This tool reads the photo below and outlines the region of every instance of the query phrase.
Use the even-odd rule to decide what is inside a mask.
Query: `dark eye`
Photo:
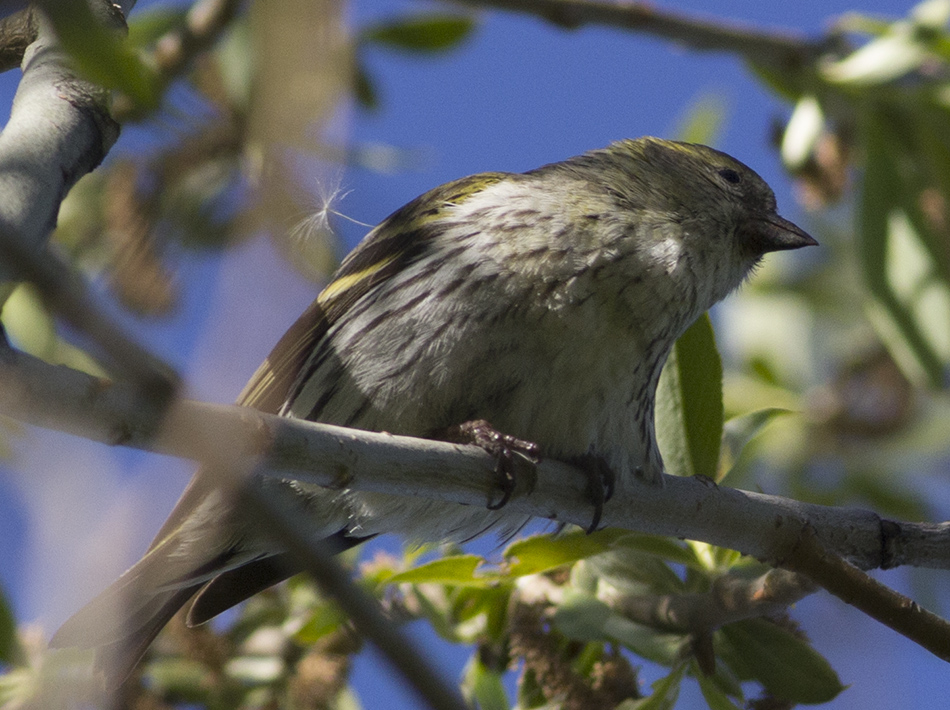
[[[728,182],[732,184],[738,184],[741,182],[741,178],[740,174],[736,171],[732,169],[727,168],[723,168],[718,171],[719,175]]]

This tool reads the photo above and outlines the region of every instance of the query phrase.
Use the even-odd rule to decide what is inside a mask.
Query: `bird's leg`
[[[616,476],[609,464],[599,455],[589,453],[584,455],[570,458],[566,461],[582,469],[587,476],[589,496],[594,507],[594,516],[587,530],[588,534],[593,533],[598,528],[602,515],[604,504],[613,496]]]
[[[508,503],[516,487],[516,455],[520,455],[532,463],[537,463],[540,457],[538,445],[500,432],[492,427],[487,420],[473,420],[441,430],[435,437],[453,443],[477,445],[496,458],[495,470],[498,477],[498,485],[501,490],[501,499],[495,503],[489,503],[487,507],[492,510],[498,510]]]

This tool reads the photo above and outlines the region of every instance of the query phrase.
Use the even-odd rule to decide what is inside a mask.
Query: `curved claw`
[[[495,470],[502,495],[498,502],[489,502],[486,507],[491,510],[497,510],[505,506],[510,500],[517,486],[516,464],[515,453],[533,463],[538,463],[540,449],[536,444],[502,433],[495,429],[485,420],[473,420],[449,428],[440,434],[438,438],[456,443],[477,445],[496,459]]]
[[[588,493],[594,508],[594,514],[591,522],[586,531],[589,535],[596,531],[600,523],[605,503],[612,497],[615,490],[616,475],[604,459],[596,454],[587,454],[582,456],[571,459],[570,462],[576,465],[584,471],[587,477],[588,485]]]

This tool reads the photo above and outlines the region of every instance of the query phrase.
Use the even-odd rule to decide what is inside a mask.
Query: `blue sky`
[[[717,146],[755,168],[775,189],[782,213],[808,224],[792,200],[790,185],[768,140],[771,121],[788,117],[789,107],[765,91],[735,57],[692,52],[649,37],[600,28],[564,31],[527,16],[485,11],[476,34],[457,51],[431,59],[373,49],[365,58],[380,91],[381,109],[375,113],[348,111],[343,124],[351,142],[397,146],[420,156],[413,170],[388,175],[357,169],[323,178],[332,186],[338,178],[348,195],[336,208],[359,221],[373,224],[418,194],[444,181],[484,170],[525,170],[624,138],[650,134],[671,137],[688,108],[702,96],[716,95],[728,110]],[[38,620],[49,632],[81,603],[136,559],[173,504],[191,471],[187,463],[129,452],[112,451],[63,435],[28,430],[14,435],[14,457],[0,472],[0,577],[22,620]],[[129,323],[143,341],[182,370],[193,397],[230,402],[273,343],[318,290],[282,263],[271,241],[257,238],[221,258],[196,257],[181,265],[184,309],[166,324]],[[946,666],[893,633],[822,593],[802,601],[794,614],[851,688],[827,707],[836,709],[877,707],[943,708],[950,689]],[[773,3],[739,0],[714,4],[715,15],[817,34],[838,14],[851,10],[892,15],[905,14],[911,3],[874,0],[855,5],[838,0]],[[367,707],[414,707],[414,702],[369,651],[358,661],[353,679]],[[446,7],[414,2],[354,2],[350,15],[354,27],[412,10]],[[459,673],[465,654],[437,643],[423,630],[417,630],[425,644],[438,644],[436,658],[449,675]],[[907,591],[914,583],[905,572],[892,571],[880,578]],[[685,11],[711,13],[709,2],[661,3]],[[696,692],[685,686],[680,708],[704,707]],[[344,224],[342,233],[351,245],[366,230]],[[8,105],[16,79],[11,72],[0,84]],[[648,684],[657,673],[647,668],[643,678]],[[124,141],[141,140],[129,131]]]

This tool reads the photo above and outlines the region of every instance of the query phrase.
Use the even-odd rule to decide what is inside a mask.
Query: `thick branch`
[[[194,445],[194,432],[202,432],[207,440],[260,459],[266,474],[297,479],[329,487],[346,487],[484,506],[495,494],[494,460],[478,448],[280,418],[240,407],[179,401],[160,422],[158,411],[142,407],[135,390],[9,350],[0,360],[0,413],[40,426],[60,430],[111,445],[123,445],[192,459],[206,458],[206,448]],[[632,482],[605,506],[604,525],[682,538],[701,540],[774,562],[783,562],[796,547],[807,524],[813,528],[824,545],[863,569],[902,565],[950,569],[950,525],[884,522],[871,511],[807,504],[780,497],[720,487],[699,480],[666,476],[663,488]],[[536,487],[530,494],[520,489],[508,505],[513,511],[585,526],[590,521],[591,507],[587,501],[586,478],[572,466],[547,459],[539,465]]]

